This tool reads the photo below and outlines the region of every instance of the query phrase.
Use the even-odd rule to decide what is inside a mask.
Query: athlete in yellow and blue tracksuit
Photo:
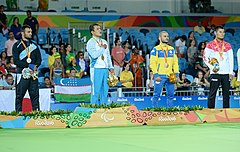
[[[159,45],[155,46],[151,52],[150,59],[150,66],[153,72],[154,76],[154,92],[152,100],[153,102],[153,107],[157,107],[158,106],[158,102],[160,95],[161,94],[163,85],[165,85],[165,87],[167,94],[167,106],[168,108],[173,106],[174,92],[174,84],[170,82],[169,83],[168,75],[172,73],[175,73],[177,77],[179,74],[178,59],[175,53],[175,51],[173,47],[165,43],[160,43]],[[155,80],[158,76],[159,77],[161,78],[160,82]]]

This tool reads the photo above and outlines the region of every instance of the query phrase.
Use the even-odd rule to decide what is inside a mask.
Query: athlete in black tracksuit
[[[33,41],[29,39],[31,39],[31,28],[27,26],[28,27],[23,27],[23,32],[22,30],[23,38],[23,39],[15,43],[13,47],[13,55],[14,63],[17,67],[17,77],[20,76],[19,74],[22,74],[22,70],[29,67],[29,68],[33,70],[35,66],[35,71],[40,66],[41,62],[41,56],[40,51],[37,44]],[[40,110],[39,107],[39,94],[38,79],[33,80],[32,76],[28,79],[24,79],[21,75],[21,78],[19,82],[16,86],[16,95],[15,108],[17,112],[23,111],[22,110],[22,102],[23,98],[25,95],[27,90],[28,90],[32,104],[32,109],[35,110]],[[31,62],[27,64],[27,58],[31,58]],[[29,57],[27,54],[28,51],[31,52]],[[27,32],[24,39],[24,32]],[[27,49],[24,48],[26,47]]]

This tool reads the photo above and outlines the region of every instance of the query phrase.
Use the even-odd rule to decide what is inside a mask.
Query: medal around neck
[[[27,63],[31,63],[32,59],[31,61],[31,58],[27,58],[26,62],[27,60]]]
[[[166,63],[164,64],[165,68],[168,68],[169,67],[168,63]]]

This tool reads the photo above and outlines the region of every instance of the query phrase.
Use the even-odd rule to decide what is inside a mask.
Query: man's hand
[[[231,74],[229,74],[229,79],[232,80],[233,79],[233,75]]]
[[[101,47],[104,47],[105,50],[107,48],[107,44],[102,44]]]
[[[114,69],[112,69],[108,70],[112,73],[114,73]]]
[[[157,76],[155,80],[157,81],[155,82],[160,82],[162,80],[160,76]]]

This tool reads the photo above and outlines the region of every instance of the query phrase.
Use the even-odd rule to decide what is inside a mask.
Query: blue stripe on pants
[[[91,105],[92,104],[99,104],[108,103],[108,88],[109,90],[108,83],[108,74],[109,76],[108,69],[106,68],[91,68],[90,71],[91,78],[92,84]],[[100,103],[98,100],[100,96]]]
[[[165,87],[167,95],[167,100],[166,105],[167,103],[167,108],[173,107],[174,91],[174,84],[169,82],[169,78],[168,80],[167,76],[159,75],[154,75],[154,91],[152,100],[153,106],[154,107],[158,107],[158,101],[162,92],[163,85],[165,85]],[[156,83],[155,78],[158,76],[160,76],[162,80],[161,79],[160,83]]]

